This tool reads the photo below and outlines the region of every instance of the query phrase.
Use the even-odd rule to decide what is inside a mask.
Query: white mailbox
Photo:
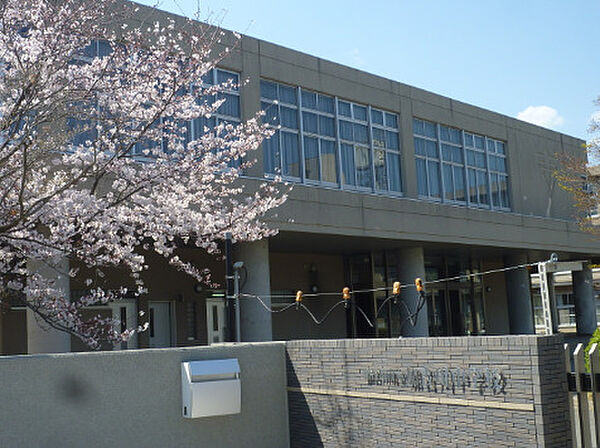
[[[236,414],[241,412],[241,398],[240,367],[237,359],[216,360],[182,362],[181,366],[182,380],[182,397],[183,405],[182,410],[184,418],[192,418]]]

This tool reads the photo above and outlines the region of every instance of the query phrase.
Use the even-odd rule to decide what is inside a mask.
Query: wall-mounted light
[[[203,288],[201,284],[200,283],[196,283],[193,288],[195,293],[201,293],[203,290]]]

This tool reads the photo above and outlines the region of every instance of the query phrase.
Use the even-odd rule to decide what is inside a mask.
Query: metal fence
[[[567,373],[567,377],[573,446],[587,448],[600,448],[600,345],[592,344],[589,354],[589,369],[586,369],[585,358],[585,345],[579,342],[572,354],[568,344],[564,344],[564,353]]]

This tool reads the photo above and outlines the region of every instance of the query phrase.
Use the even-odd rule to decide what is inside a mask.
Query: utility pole
[[[241,319],[240,302],[239,271],[243,266],[243,262],[239,261],[233,264],[234,274],[234,286],[235,308],[235,312],[236,342],[241,342]]]
[[[226,301],[227,329],[226,340],[229,342],[234,342],[237,336],[234,334],[235,316],[234,304],[232,300],[234,297],[233,264],[232,257],[232,236],[230,232],[226,233],[225,246],[225,261]]]

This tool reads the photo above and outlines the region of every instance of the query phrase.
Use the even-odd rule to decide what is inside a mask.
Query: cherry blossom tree
[[[0,7],[0,284],[3,300],[16,297],[46,325],[76,335],[93,348],[105,340],[114,343],[129,338],[135,328],[120,333],[110,318],[83,319],[83,308],[145,291],[141,274],[147,267],[147,253],[157,253],[175,267],[201,281],[208,281],[208,272],[177,257],[177,247],[193,246],[214,254],[219,251],[219,243],[229,231],[237,241],[252,241],[274,234],[260,219],[286,199],[276,183],[266,183],[249,192],[238,178],[253,160],[251,154],[272,131],[260,123],[260,116],[239,124],[225,123],[206,127],[191,139],[190,125],[211,117],[226,101],[222,92],[236,87],[231,80],[215,85],[204,85],[201,80],[234,50],[223,42],[240,37],[225,35],[219,28],[190,20],[179,23],[163,16],[159,22],[146,21],[133,5],[112,0],[6,0]],[[34,263],[47,269],[60,270],[66,258],[70,263],[69,277],[86,283],[88,292],[76,300],[66,297],[52,277],[30,268]],[[89,272],[101,272],[111,268],[126,269],[136,288],[108,289],[97,283]]]
[[[583,231],[600,235],[600,164],[600,114],[596,113],[592,117],[588,130],[591,137],[585,147],[585,157],[579,157],[564,155],[559,155],[560,167],[554,173],[561,187],[572,194],[576,216],[579,226]],[[600,96],[595,101],[596,106],[600,106]]]

